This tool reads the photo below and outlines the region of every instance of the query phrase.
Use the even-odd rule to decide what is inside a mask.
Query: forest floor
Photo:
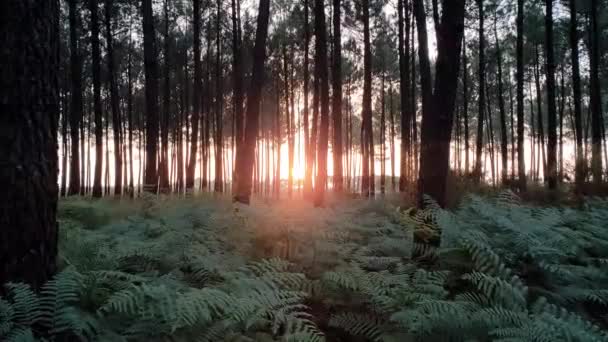
[[[435,341],[447,340],[572,341],[607,341],[608,313],[608,201],[591,199],[579,209],[527,205],[509,191],[493,196],[468,196],[457,208],[447,211],[432,206],[424,211],[397,207],[397,199],[330,199],[326,208],[314,209],[305,200],[254,200],[252,206],[233,205],[228,198],[210,194],[186,198],[146,196],[137,200],[64,200],[60,202],[60,274],[37,296],[22,287],[12,287],[13,294],[0,302],[0,340],[10,340],[23,334],[60,340],[69,334],[96,341]],[[441,235],[439,248],[423,241],[435,241]]]

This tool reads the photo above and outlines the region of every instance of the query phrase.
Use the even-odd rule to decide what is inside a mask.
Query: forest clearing
[[[358,342],[477,341],[608,342],[608,146],[606,118],[608,79],[608,0],[0,0],[0,319],[0,342],[254,342]]]

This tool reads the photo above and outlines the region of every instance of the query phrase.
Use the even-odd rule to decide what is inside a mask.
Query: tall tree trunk
[[[78,195],[80,192],[81,173],[80,175],[80,160],[79,149],[80,145],[79,136],[79,129],[81,124],[82,118],[83,101],[82,96],[82,72],[78,33],[78,19],[79,15],[76,8],[76,0],[68,0],[69,10],[70,36],[70,61],[71,83],[70,127],[71,145],[70,176],[68,191],[68,195]]]
[[[92,63],[94,107],[95,135],[95,165],[93,191],[93,197],[102,197],[102,176],[103,154],[103,130],[102,115],[101,92],[101,72],[99,32],[98,9],[97,0],[89,0],[89,8],[91,15],[90,23],[92,54]]]
[[[281,181],[281,150],[282,136],[281,132],[280,105],[280,92],[278,79],[275,83],[276,93],[276,104],[275,127],[275,139],[277,151],[276,152],[276,162],[275,185],[275,196],[277,199],[280,197]]]
[[[386,160],[386,112],[385,93],[386,95],[385,86],[385,75],[383,69],[381,77],[381,116],[380,143],[381,147],[380,158],[381,163],[380,186],[380,191],[383,196],[385,194],[386,178],[386,170],[385,166]],[[384,62],[381,63],[384,64]]]
[[[193,0],[193,46],[194,68],[193,107],[191,118],[192,131],[191,132],[191,146],[186,171],[186,189],[191,191],[194,187],[195,173],[197,160],[198,144],[198,138],[201,107],[202,70],[201,51],[201,11],[200,4],[201,0]]]
[[[591,0],[590,21],[590,99],[592,138],[592,157],[591,166],[594,183],[598,184],[602,182],[602,136],[603,128],[601,95],[600,86],[599,71],[600,55],[600,31],[598,22],[599,0]]]
[[[478,72],[479,82],[478,116],[476,144],[476,161],[474,173],[475,182],[480,183],[482,176],[482,163],[483,141],[483,127],[485,104],[485,49],[484,26],[484,13],[483,0],[476,0],[479,12],[479,27],[478,31],[479,37],[479,68]]]
[[[214,138],[216,147],[215,156],[215,173],[214,192],[223,192],[223,141],[223,128],[222,111],[223,97],[222,80],[223,76],[221,60],[221,9],[221,0],[217,0],[216,43],[216,86],[215,119],[216,134]]]
[[[132,42],[130,38],[129,43],[128,63],[127,76],[127,101],[128,123],[128,139],[129,161],[129,171],[130,175],[129,188],[129,194],[132,199],[135,195],[134,182],[133,139],[133,132],[134,128],[133,121],[133,99],[132,64]]]
[[[157,167],[157,154],[159,119],[158,110],[158,65],[156,49],[156,41],[153,17],[153,13],[152,0],[142,0],[144,44],[144,62],[145,84],[146,112],[146,165],[144,190],[150,192],[156,192],[158,180]]]
[[[414,4],[418,29],[419,54],[421,69],[421,78],[423,93],[423,116],[421,134],[421,150],[418,197],[419,205],[424,206],[423,196],[428,195],[435,199],[441,207],[446,205],[446,185],[449,168],[451,131],[453,124],[454,108],[457,90],[458,75],[460,68],[460,56],[464,30],[465,0],[444,0],[442,4],[442,17],[439,25],[438,40],[438,51],[436,67],[435,91],[431,90],[430,77],[430,68],[426,29],[426,17],[421,0],[415,0]]]
[[[289,86],[289,73],[288,62],[287,49],[284,43],[282,48],[283,58],[283,76],[284,74],[283,84],[285,104],[285,113],[286,121],[288,156],[288,183],[287,187],[288,197],[291,198],[293,190],[293,163],[294,159],[293,157],[294,149],[292,136],[293,134],[293,124],[291,120],[289,100],[290,95]]]
[[[341,0],[333,0],[333,57],[332,80],[332,105],[333,127],[333,184],[335,192],[342,192],[343,188],[342,139],[342,76],[341,61],[342,57],[341,48]]]
[[[241,147],[237,152],[236,162],[239,176],[233,201],[245,204],[250,204],[251,185],[255,154],[255,143],[258,131],[261,94],[261,90],[264,79],[265,47],[268,30],[270,0],[260,0],[257,23],[256,36],[253,54],[253,67],[251,83],[247,98],[247,107],[245,133],[245,138]]]
[[[315,0],[315,33],[316,37],[315,58],[315,68],[320,84],[320,93],[321,111],[317,157],[317,176],[315,184],[315,191],[314,206],[319,207],[323,206],[324,202],[325,189],[327,181],[327,159],[329,132],[329,96],[328,73],[327,48],[327,36],[325,23],[324,0]]]
[[[395,168],[395,124],[394,111],[393,90],[392,81],[389,87],[389,104],[390,126],[390,148],[391,170],[391,189],[394,193],[396,189]]]
[[[516,55],[517,69],[516,73],[517,91],[517,143],[518,165],[518,173],[519,187],[520,191],[525,191],[527,185],[525,164],[524,143],[525,142],[524,135],[524,65],[523,55],[524,23],[524,0],[518,0],[517,7],[517,40]]]
[[[163,51],[164,58],[163,73],[163,99],[161,121],[161,152],[159,168],[159,187],[162,192],[170,192],[169,169],[169,127],[170,105],[170,92],[171,94],[169,72],[170,74],[169,45],[169,31],[168,0],[164,0],[163,12],[164,14],[164,28]]]
[[[310,39],[309,16],[309,4],[308,0],[304,0],[304,49],[303,82],[304,103],[303,106],[303,120],[305,160],[304,196],[307,197],[312,194],[312,180],[314,159],[311,147],[311,139],[309,131],[309,51]]]
[[[372,78],[371,71],[372,65],[370,27],[369,0],[363,0],[363,14],[362,18],[364,27],[364,80],[362,106],[362,127],[363,137],[362,135],[363,160],[362,191],[365,197],[373,196],[372,187],[373,189],[374,177],[371,171],[373,161],[373,145],[372,122]]]
[[[62,146],[61,175],[61,179],[60,196],[64,198],[67,194],[67,172],[68,174],[67,166],[69,157],[68,148],[68,141],[67,132],[68,120],[67,95],[67,91],[65,88],[68,82],[61,82],[59,91],[60,103],[61,129]]]
[[[234,148],[238,149],[243,140],[243,102],[244,98],[243,93],[243,72],[241,62],[241,28],[239,20],[239,13],[236,13],[240,7],[237,3],[238,0],[231,0],[232,18],[232,39],[233,61],[233,103],[235,114],[235,134],[234,138],[236,142],[236,146]],[[233,181],[238,177],[236,174],[236,167],[234,170]]]
[[[398,0],[398,33],[399,65],[400,79],[401,123],[401,143],[400,147],[401,153],[399,190],[403,193],[406,189],[406,184],[408,180],[409,171],[408,162],[411,156],[411,125],[414,114],[410,112],[410,93],[409,89],[410,83],[410,72],[409,68],[410,64],[410,25],[409,10],[410,8],[408,0]]]
[[[59,114],[59,86],[58,81],[59,59],[59,0],[39,0],[33,1],[5,0],[0,3],[0,40],[3,46],[0,56],[0,143],[0,188],[0,216],[2,220],[0,232],[0,284],[11,282],[25,282],[37,289],[56,272],[57,240],[58,157],[57,152],[57,134]]]
[[[541,72],[540,67],[540,61],[538,45],[537,44],[535,51],[536,55],[535,64],[535,78],[537,110],[537,125],[538,131],[539,153],[539,157],[537,160],[539,163],[542,162],[543,172],[543,179],[545,182],[548,178],[548,172],[546,160],[545,149],[545,138],[543,118],[542,105],[542,97],[540,75]],[[539,172],[540,168],[539,166],[536,171]]]
[[[571,51],[572,71],[573,102],[574,110],[575,149],[576,153],[575,172],[575,183],[578,192],[580,190],[585,177],[586,161],[584,158],[583,147],[582,120],[581,87],[578,40],[578,28],[576,0],[569,0],[570,15],[569,32],[569,39]]]
[[[502,63],[502,53],[500,43],[498,37],[497,22],[497,18],[495,14],[494,23],[494,28],[496,47],[496,54],[498,74],[498,94],[497,94],[499,105],[501,133],[501,159],[502,163],[501,168],[501,180],[504,186],[508,183],[508,144],[506,118],[506,111],[503,91],[504,93]]]
[[[462,53],[463,73],[463,114],[465,155],[465,175],[469,176],[470,168],[470,146],[469,125],[469,121],[468,106],[469,102],[468,79],[468,60],[466,50],[466,37],[467,36],[463,35]]]
[[[545,22],[545,37],[546,73],[547,81],[548,121],[547,132],[548,136],[547,157],[547,170],[544,172],[547,177],[549,189],[557,189],[557,121],[555,79],[555,62],[553,42],[553,0],[545,0],[546,7]]]
[[[115,75],[115,66],[113,46],[113,35],[111,19],[112,18],[113,0],[105,0],[105,23],[106,33],[107,59],[108,75],[110,87],[110,97],[112,116],[114,151],[115,162],[114,167],[114,172],[115,180],[114,189],[115,195],[120,196],[122,192],[122,150],[120,142],[121,142],[121,119],[118,92]]]

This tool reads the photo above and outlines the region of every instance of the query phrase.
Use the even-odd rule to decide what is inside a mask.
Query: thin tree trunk
[[[482,176],[481,170],[482,166],[483,138],[483,127],[485,104],[486,99],[485,98],[485,49],[484,26],[484,16],[483,0],[477,0],[479,19],[479,27],[478,31],[479,37],[479,71],[478,69],[479,85],[478,114],[478,121],[476,143],[476,161],[474,175],[475,180],[478,184],[481,180]]]
[[[169,31],[168,0],[164,0],[163,12],[164,14],[164,28],[163,51],[164,58],[163,73],[163,99],[161,121],[161,152],[159,170],[159,187],[161,192],[170,192],[169,157],[169,133],[170,99],[171,90],[170,87],[170,82],[169,37]]]
[[[553,42],[553,0],[545,0],[546,7],[545,22],[545,45],[546,65],[548,114],[548,124],[547,128],[548,132],[547,161],[545,175],[547,178],[549,189],[556,189],[558,181],[557,166],[557,121],[555,79],[555,62]]]
[[[327,36],[325,23],[324,0],[315,0],[315,34],[316,38],[315,57],[315,65],[316,75],[319,81],[320,101],[321,103],[319,136],[317,156],[317,176],[315,184],[315,188],[314,207],[320,207],[324,205],[324,201],[325,189],[327,181],[327,159],[329,132],[329,92],[328,77],[327,44]]]
[[[95,165],[93,191],[93,197],[102,197],[102,175],[103,153],[103,134],[102,111],[101,97],[100,54],[99,31],[98,12],[97,0],[89,0],[89,8],[91,15],[91,21],[90,25],[91,35],[92,57],[93,84],[95,133]]]
[[[214,140],[216,145],[215,158],[215,173],[214,192],[223,192],[223,167],[223,126],[222,113],[223,95],[222,82],[223,74],[221,62],[221,19],[221,0],[217,0],[216,42],[216,88],[215,119],[216,135]]]
[[[506,111],[504,98],[503,94],[504,90],[503,82],[502,61],[502,53],[500,43],[498,37],[497,22],[497,18],[495,14],[494,28],[496,47],[496,52],[498,75],[498,92],[497,97],[498,97],[500,117],[501,135],[501,159],[502,163],[501,167],[501,180],[503,185],[507,185],[508,181],[508,144],[506,118]]]
[[[341,0],[333,0],[333,56],[332,79],[332,105],[333,127],[333,183],[335,192],[342,192],[343,188],[342,141],[342,76],[341,61],[342,57],[341,48]]]
[[[110,97],[112,116],[114,151],[114,158],[115,162],[114,167],[114,174],[115,178],[114,189],[114,194],[120,196],[122,192],[122,171],[123,166],[122,161],[121,134],[121,128],[122,124],[120,118],[120,112],[118,90],[115,77],[115,65],[113,47],[113,35],[111,19],[112,18],[113,0],[105,0],[105,15],[107,58],[108,75],[110,87]]]
[[[468,103],[469,103],[468,80],[468,62],[466,50],[466,35],[463,35],[462,53],[463,73],[463,114],[464,128],[465,162],[465,175],[469,176],[470,168],[470,147],[469,124]]]
[[[398,36],[399,61],[400,83],[401,119],[401,143],[400,147],[401,153],[399,190],[403,193],[406,189],[406,184],[409,180],[409,172],[408,162],[411,156],[411,124],[414,113],[410,112],[410,100],[409,96],[410,78],[410,26],[409,11],[410,7],[407,0],[398,0]]]
[[[517,70],[516,74],[517,88],[517,142],[518,166],[518,173],[519,187],[520,191],[525,191],[527,186],[525,165],[524,144],[524,78],[523,44],[524,34],[524,0],[518,0],[517,11],[517,41],[516,54]]]
[[[362,124],[363,138],[362,142],[363,156],[362,192],[365,197],[369,197],[374,195],[372,190],[374,181],[374,177],[371,171],[372,165],[374,161],[373,152],[372,113],[372,83],[371,70],[372,66],[371,45],[369,15],[369,0],[363,0],[363,14],[362,18],[364,27],[364,80],[362,106]]]
[[[79,15],[76,8],[76,0],[68,0],[69,10],[70,36],[70,61],[71,83],[70,127],[71,145],[70,177],[68,189],[68,195],[78,195],[80,192],[80,186],[81,180],[79,146],[80,148],[79,131],[82,119],[83,102],[82,95],[82,72],[78,33],[78,21]]]

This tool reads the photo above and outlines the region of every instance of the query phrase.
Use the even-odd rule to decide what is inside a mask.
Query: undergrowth
[[[582,209],[527,206],[509,191],[493,197],[468,196],[455,211],[443,211],[430,201],[427,210],[396,208],[387,201],[348,200],[333,203],[326,209],[311,209],[305,202],[291,201],[255,204],[251,207],[233,207],[226,198],[200,197],[181,199],[148,197],[135,201],[109,201],[67,200],[60,203],[60,273],[36,294],[24,284],[5,284],[8,295],[0,299],[0,341],[598,341],[607,341],[608,311],[608,201],[589,198]],[[423,243],[440,239],[440,245]]]

